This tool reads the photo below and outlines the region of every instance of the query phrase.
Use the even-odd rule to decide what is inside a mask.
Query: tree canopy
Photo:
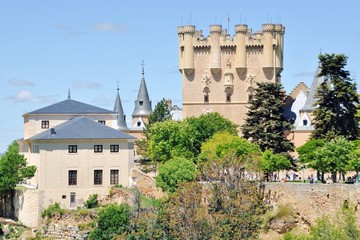
[[[172,119],[171,110],[169,107],[164,97],[162,100],[157,103],[155,107],[153,112],[150,114],[149,119],[149,125],[153,124],[157,122],[160,122]]]
[[[312,138],[330,140],[337,136],[342,136],[349,140],[357,139],[359,135],[359,129],[358,125],[359,119],[357,115],[357,105],[359,101],[358,95],[356,89],[356,83],[350,77],[349,71],[343,69],[347,63],[347,57],[343,54],[320,54],[319,56],[321,71],[318,77],[324,76],[324,81],[320,85],[315,96],[316,98],[316,108],[314,112],[314,130],[312,133]]]
[[[34,176],[36,170],[36,166],[28,166],[26,159],[23,155],[19,154],[19,146],[17,142],[13,141],[8,147],[7,151],[1,156],[0,165],[0,194],[11,190],[15,189],[16,185],[21,183],[26,180]]]
[[[293,143],[288,140],[284,134],[285,130],[290,130],[292,126],[289,121],[287,121],[283,115],[283,89],[282,85],[274,83],[257,83],[257,88],[255,89],[253,98],[250,102],[249,110],[245,119],[245,123],[242,127],[243,137],[259,145],[262,151],[268,149],[275,153],[286,153],[289,151],[293,151],[294,147]]]

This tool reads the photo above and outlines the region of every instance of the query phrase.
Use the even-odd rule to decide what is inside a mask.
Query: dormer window
[[[306,126],[308,125],[308,120],[303,120],[303,125]]]
[[[142,106],[143,106],[143,101],[139,101],[139,105]]]
[[[49,127],[49,121],[45,120],[46,121],[41,121],[41,128],[44,129],[48,129]]]
[[[106,125],[106,121],[104,120],[98,120],[99,123],[105,125]]]
[[[138,128],[139,127],[141,126],[141,122],[139,120],[137,123]]]

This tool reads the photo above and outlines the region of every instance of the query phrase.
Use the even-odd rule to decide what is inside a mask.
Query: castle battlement
[[[283,61],[284,39],[285,28],[280,24],[271,24],[267,23],[262,25],[262,29],[253,33],[251,28],[244,24],[238,24],[234,26],[234,34],[230,35],[228,29],[223,29],[223,25],[217,24],[209,25],[209,35],[205,37],[202,30],[199,30],[193,25],[178,26],[178,35],[179,69],[182,75],[183,89],[183,117],[199,115],[204,112],[216,111],[238,124],[242,124],[247,110],[246,106],[251,98],[257,82],[281,82],[281,73],[283,69]]]

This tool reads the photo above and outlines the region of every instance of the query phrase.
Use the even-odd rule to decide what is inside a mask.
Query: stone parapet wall
[[[44,196],[43,191],[37,190],[33,190],[27,189],[29,190],[17,190],[13,199],[15,208],[14,211],[14,215],[17,220],[21,222],[24,226],[32,228],[38,228],[41,223],[41,212],[42,200]]]
[[[311,225],[315,223],[316,219],[324,215],[335,216],[340,209],[345,200],[351,203],[355,204],[355,208],[358,209],[360,202],[360,185],[354,184],[314,184],[292,183],[265,183],[265,187],[264,191],[266,202],[271,205],[290,204],[294,210],[294,211],[304,222],[308,222]],[[356,217],[358,225],[360,226],[360,211],[356,211]]]

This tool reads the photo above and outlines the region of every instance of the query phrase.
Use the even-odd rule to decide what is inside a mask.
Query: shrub
[[[94,208],[98,206],[98,194],[93,194],[91,195],[90,195],[89,199],[85,201],[84,205],[85,207],[91,209],[89,208]]]
[[[43,218],[48,217],[46,218],[50,218],[55,215],[58,214],[61,216],[65,213],[65,210],[60,207],[60,203],[59,202],[55,202],[54,204],[49,205],[49,207],[47,209],[43,210],[42,215]]]

